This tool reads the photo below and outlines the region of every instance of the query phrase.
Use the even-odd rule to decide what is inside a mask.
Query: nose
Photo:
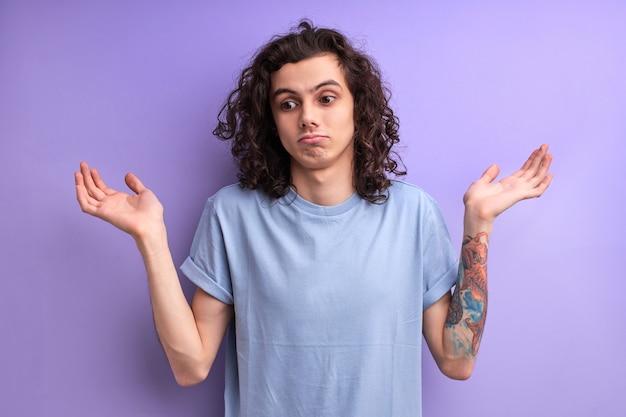
[[[318,120],[318,115],[316,111],[315,105],[310,103],[304,103],[301,105],[300,122],[300,127],[305,128],[309,126],[318,126],[319,121]]]

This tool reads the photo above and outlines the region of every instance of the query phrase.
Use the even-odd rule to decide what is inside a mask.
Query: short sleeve
[[[219,217],[216,211],[214,198],[210,198],[205,206],[191,246],[190,254],[181,266],[181,271],[197,286],[215,298],[227,304],[233,304],[232,286],[225,242]]]
[[[450,239],[449,233],[440,210],[437,204],[434,200],[430,199],[424,214],[422,235],[423,247],[423,275],[424,279],[423,298],[423,308],[426,309],[438,300],[447,292],[451,289],[456,282],[458,273],[458,259]]]

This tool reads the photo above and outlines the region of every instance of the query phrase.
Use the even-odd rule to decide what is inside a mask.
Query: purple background
[[[401,121],[402,154],[410,173],[408,180],[422,186],[439,201],[455,242],[461,242],[462,192],[492,161],[500,164],[505,175],[515,171],[538,144],[549,142],[555,155],[553,186],[541,200],[522,203],[496,221],[490,249],[490,314],[475,375],[467,382],[450,381],[438,373],[428,353],[424,355],[424,416],[622,416],[625,391],[624,256],[626,181],[624,142],[626,124],[626,3],[619,1],[432,2],[318,1],[305,5],[276,1],[145,1],[141,2],[17,1],[0,1],[0,292],[0,416],[221,416],[224,365],[218,363],[206,382],[192,388],[177,387],[155,335],[142,263],[130,238],[106,224],[81,213],[74,198],[73,173],[82,159],[99,168],[111,187],[123,188],[123,174],[132,169],[155,191],[165,205],[173,255],[178,265],[185,259],[204,200],[223,185],[235,181],[227,148],[211,136],[217,111],[251,53],[275,33],[285,31],[305,15],[321,25],[340,27],[377,58],[394,93],[393,102]],[[188,295],[193,288],[184,280]]]

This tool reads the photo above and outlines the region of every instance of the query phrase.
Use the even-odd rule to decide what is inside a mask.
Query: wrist
[[[492,230],[495,217],[487,215],[488,214],[482,212],[478,209],[466,203],[464,217],[464,235],[472,236],[473,237],[483,232],[490,236]]]
[[[140,231],[134,237],[136,245],[142,256],[145,259],[156,257],[160,254],[169,251],[166,228],[164,223],[155,223],[155,224]]]

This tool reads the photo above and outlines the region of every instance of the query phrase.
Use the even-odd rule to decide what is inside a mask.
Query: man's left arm
[[[487,263],[489,239],[495,218],[500,214],[521,200],[540,197],[552,182],[552,174],[547,173],[553,157],[547,153],[548,145],[543,145],[532,153],[521,169],[512,175],[494,183],[500,168],[496,165],[490,166],[477,181],[472,184],[464,195],[465,212],[464,219],[464,233],[458,277],[453,294],[448,293],[424,311],[423,332],[430,350],[440,370],[447,376],[454,379],[466,379],[470,377],[476,360],[485,323],[488,302],[487,279]]]

